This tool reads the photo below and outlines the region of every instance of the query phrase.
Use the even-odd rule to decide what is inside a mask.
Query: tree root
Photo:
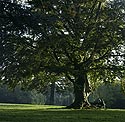
[[[86,102],[80,103],[73,102],[75,103],[73,103],[65,108],[68,109],[89,109],[94,108],[94,106],[92,107],[90,103]]]

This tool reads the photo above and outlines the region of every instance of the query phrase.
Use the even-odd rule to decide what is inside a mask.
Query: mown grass
[[[15,104],[0,104],[0,122],[125,122],[125,110],[99,110],[95,109],[91,110],[73,110],[63,109],[63,107],[59,106],[55,106],[37,105],[33,105]]]

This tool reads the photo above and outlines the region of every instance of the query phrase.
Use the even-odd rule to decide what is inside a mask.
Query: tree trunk
[[[89,105],[88,101],[86,101],[84,94],[85,96],[85,90],[86,92],[85,87],[86,89],[85,85],[87,78],[87,74],[82,74],[84,75],[79,75],[77,79],[76,80],[73,85],[74,85],[74,94],[75,98],[74,102],[70,105],[65,108],[70,108],[79,109],[85,107]]]
[[[54,101],[55,91],[55,82],[53,82],[50,87],[50,105],[54,105]]]

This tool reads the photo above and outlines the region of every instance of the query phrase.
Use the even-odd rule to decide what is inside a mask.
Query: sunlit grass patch
[[[60,106],[48,105],[39,105],[25,104],[10,104],[0,103],[0,110],[3,109],[15,109],[26,110],[30,109],[33,110],[37,109],[36,110],[42,109],[40,110],[51,109],[59,109],[64,108],[64,106]]]

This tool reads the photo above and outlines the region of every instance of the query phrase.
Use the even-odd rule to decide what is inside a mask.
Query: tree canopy
[[[85,97],[83,93],[87,93],[90,92],[90,84],[93,84],[98,81],[107,82],[123,78],[125,74],[125,30],[125,4],[124,0],[116,0],[112,1],[100,0],[93,0],[89,1],[85,0],[30,0],[25,6],[24,2],[21,6],[18,2],[16,3],[9,1],[8,2],[2,1],[0,3],[0,36],[0,68],[0,72],[1,82],[14,86],[19,83],[21,83],[23,87],[33,87],[37,89],[41,89],[45,85],[54,80],[64,77],[73,83],[74,86],[75,100],[73,104],[69,107],[77,108],[81,107],[85,101]]]

